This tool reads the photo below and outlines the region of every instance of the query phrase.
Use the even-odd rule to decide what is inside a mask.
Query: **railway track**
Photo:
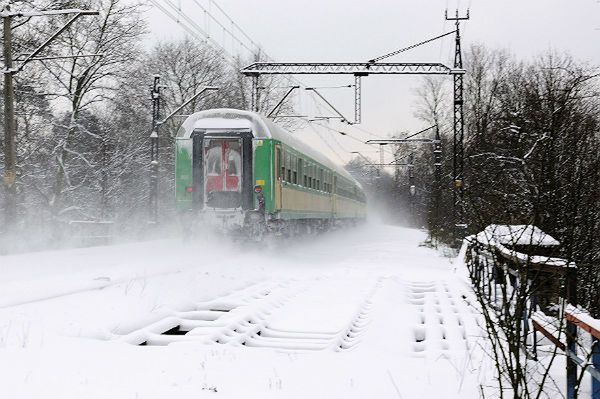
[[[270,281],[255,284],[209,301],[198,303],[186,311],[173,311],[166,317],[141,328],[122,334],[115,334],[110,339],[135,345],[150,346],[163,346],[172,344],[225,345],[297,352],[316,351],[352,351],[359,345],[374,319],[373,309],[385,300],[380,293],[388,283],[388,277],[378,277],[359,285],[354,281],[343,281],[330,276],[318,276],[302,280],[292,279],[279,282]],[[402,281],[398,285],[404,293],[402,314],[389,315],[395,318],[403,318],[414,322],[407,323],[412,341],[408,350],[418,357],[434,352],[438,353],[463,352],[470,349],[468,337],[469,326],[462,316],[467,305],[441,281]],[[332,291],[337,299],[332,301]],[[386,324],[380,319],[378,324]]]
[[[332,303],[324,302],[337,283],[330,277],[319,276],[306,280],[293,280],[259,283],[219,298],[196,304],[191,310],[175,312],[164,318],[149,325],[121,335],[114,335],[111,339],[135,345],[159,346],[180,343],[194,343],[206,345],[227,345],[266,348],[285,351],[351,350],[360,340],[370,323],[369,312],[373,305],[372,298],[384,283],[384,278],[369,282],[364,288],[356,290],[354,285],[346,283],[338,287],[339,300]],[[309,314],[300,310],[311,309]],[[321,301],[321,306],[313,306]]]

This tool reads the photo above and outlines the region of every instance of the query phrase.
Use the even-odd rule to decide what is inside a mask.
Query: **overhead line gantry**
[[[361,90],[361,77],[375,75],[461,75],[466,72],[462,69],[451,68],[441,63],[377,63],[367,62],[339,63],[334,62],[326,63],[313,63],[305,62],[295,63],[273,62],[256,62],[241,69],[241,73],[252,78],[252,111],[258,111],[259,85],[259,75],[352,75],[356,78],[354,86],[355,92],[355,117],[353,123],[357,124],[361,123],[361,105],[362,101]]]
[[[454,30],[369,60],[365,62],[335,62],[323,63],[301,62],[256,62],[246,67],[241,69],[241,73],[252,78],[252,90],[251,109],[257,113],[260,92],[259,79],[261,75],[353,75],[355,79],[354,90],[355,117],[353,122],[343,120],[350,124],[361,124],[361,78],[370,75],[448,75],[453,76],[454,89],[453,98],[453,114],[454,118],[453,129],[453,174],[454,218],[455,226],[460,230],[464,229],[463,199],[464,181],[463,171],[464,153],[463,145],[464,137],[463,86],[463,77],[466,72],[463,68],[460,29],[460,22],[470,18],[469,11],[462,17],[457,10],[455,16],[449,17],[446,10],[445,19],[456,23]],[[440,63],[416,63],[378,62],[380,61],[447,36],[455,33],[455,41],[454,64],[452,68]],[[441,154],[439,132],[434,140],[420,139],[418,141],[435,144],[436,164],[436,181],[441,173],[437,170],[442,162],[438,159]],[[465,231],[458,231],[459,236]],[[404,138],[402,142],[411,141]],[[331,104],[322,97],[332,108]]]

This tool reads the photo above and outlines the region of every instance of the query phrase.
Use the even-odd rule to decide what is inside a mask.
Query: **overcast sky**
[[[471,19],[461,25],[464,49],[474,42],[482,43],[491,48],[507,48],[519,58],[530,59],[549,49],[567,51],[580,60],[600,65],[600,2],[596,0],[480,0],[465,1],[447,0],[371,0],[367,1],[337,0],[215,0],[235,22],[275,60],[315,62],[338,61],[361,62],[451,30],[454,26],[443,18],[446,7],[452,14],[458,5],[462,11],[470,7]],[[419,84],[419,77],[405,76],[379,77],[371,76],[363,79],[363,128],[382,136],[401,131],[414,131],[426,126],[413,117],[414,101],[413,88]],[[405,53],[388,60],[403,62],[442,62],[451,67],[453,54],[453,37]],[[214,5],[210,5],[208,0],[160,0],[176,4],[202,27],[210,30],[216,41],[231,45],[214,23],[207,25],[205,16],[198,4],[203,5],[215,15],[219,14]],[[184,30],[155,7],[148,13],[153,39],[167,39],[181,36]],[[349,88],[322,91],[349,119],[353,114],[353,93]],[[352,77],[300,77],[305,85],[333,85],[354,83]],[[351,156],[343,151],[363,150],[367,156],[369,148],[338,135],[341,156],[347,160]],[[332,123],[332,127],[346,130],[361,138],[370,138],[366,134]],[[306,139],[319,147],[324,146],[313,133],[306,133]],[[304,112],[313,112],[304,100]],[[330,139],[329,144],[335,146],[336,142]]]

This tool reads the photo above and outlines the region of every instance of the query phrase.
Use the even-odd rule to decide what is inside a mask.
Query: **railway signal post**
[[[152,131],[150,135],[151,145],[150,191],[149,202],[150,224],[158,224],[158,186],[159,164],[158,160],[159,144],[159,130],[161,126],[172,118],[184,108],[201,95],[207,91],[214,91],[219,90],[219,87],[210,86],[206,86],[202,88],[188,99],[162,120],[160,118],[160,76],[155,74],[153,87],[151,92],[153,108]]]
[[[150,143],[151,147],[150,152],[150,190],[149,197],[150,223],[157,224],[158,214],[158,206],[157,202],[158,192],[158,169],[159,165],[158,160],[158,152],[159,148],[158,139],[158,124],[160,117],[160,101],[161,97],[160,76],[155,74],[153,86],[151,91],[152,107],[152,130],[150,136]]]

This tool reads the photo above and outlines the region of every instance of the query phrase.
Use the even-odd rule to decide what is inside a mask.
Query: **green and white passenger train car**
[[[196,113],[188,117],[178,132],[176,140],[176,200],[178,209],[202,216],[205,222],[215,223],[228,229],[249,228],[252,233],[259,225],[266,231],[283,231],[306,227],[325,228],[338,224],[363,220],[366,215],[366,199],[359,183],[345,170],[268,119],[256,113],[232,109],[215,109]]]

